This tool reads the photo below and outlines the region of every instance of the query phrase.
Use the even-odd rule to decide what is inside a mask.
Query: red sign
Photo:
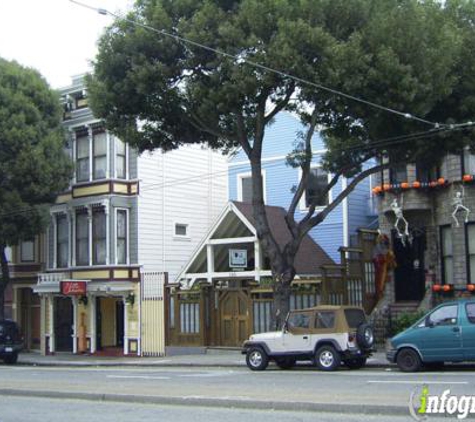
[[[64,295],[85,295],[87,290],[87,283],[84,281],[62,281],[61,284],[61,293]]]

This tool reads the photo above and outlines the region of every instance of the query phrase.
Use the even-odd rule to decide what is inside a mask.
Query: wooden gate
[[[220,300],[220,304],[219,307],[221,315],[220,321],[221,323],[221,328],[220,332],[221,336],[221,344],[224,346],[235,347],[243,345],[241,344],[250,336],[249,329],[250,322],[249,311],[249,298],[241,291],[233,291],[232,290],[224,293]]]
[[[165,353],[165,340],[164,285],[166,282],[168,274],[159,272],[145,272],[141,274],[141,301],[140,305],[141,315],[141,354],[144,356],[163,356]]]

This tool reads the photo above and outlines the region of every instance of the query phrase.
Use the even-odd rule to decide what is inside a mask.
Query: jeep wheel
[[[374,343],[374,335],[372,327],[369,324],[363,323],[359,325],[357,329],[356,336],[357,343],[361,349],[368,350],[366,349],[371,349]]]
[[[344,364],[350,369],[360,369],[365,366],[366,362],[366,358],[352,358],[354,359],[349,359],[344,361]]]
[[[13,353],[13,354],[5,356],[4,358],[4,362],[7,364],[11,365],[12,364],[16,364],[18,357],[18,353]]]
[[[418,354],[415,350],[409,348],[405,348],[398,353],[396,358],[396,362],[400,370],[404,372],[414,372],[418,371],[421,367],[421,360]]]
[[[318,368],[325,371],[332,371],[339,367],[341,363],[341,359],[339,354],[333,346],[327,345],[329,346],[324,346],[319,348],[316,353],[315,358],[315,362]]]
[[[247,351],[246,358],[246,363],[249,369],[257,371],[263,370],[267,368],[269,361],[269,359],[267,355],[261,348],[257,347],[252,347]]]
[[[290,357],[286,357],[284,358],[276,359],[276,365],[280,368],[285,370],[288,369],[293,368],[291,367],[295,366],[296,360],[295,358]]]

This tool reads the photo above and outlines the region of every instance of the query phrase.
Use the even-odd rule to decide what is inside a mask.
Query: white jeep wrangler
[[[365,365],[367,358],[371,355],[374,339],[372,327],[366,322],[366,317],[363,309],[355,306],[332,306],[328,305],[305,309],[290,311],[281,331],[256,334],[250,336],[249,340],[244,342],[242,352],[246,357],[247,366],[252,370],[264,370],[272,359],[281,369],[288,369],[295,365],[296,361],[313,361],[319,369],[327,371],[335,370],[342,362],[351,369],[359,369]]]

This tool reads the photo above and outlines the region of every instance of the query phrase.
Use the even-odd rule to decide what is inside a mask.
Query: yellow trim
[[[139,274],[138,270],[133,270],[132,273],[132,278],[136,279],[139,278]]]
[[[128,194],[128,185],[120,183],[114,183],[114,188],[113,186],[114,193],[117,193]]]
[[[76,271],[72,272],[72,278],[75,279],[108,279],[111,273],[107,270],[99,270],[97,271]]]
[[[113,274],[114,276],[114,278],[128,278],[129,276],[129,271],[127,270],[114,270]]]
[[[74,197],[80,197],[100,194],[109,193],[110,191],[110,187],[109,183],[105,183],[97,185],[84,187],[74,188]]]
[[[69,202],[71,199],[72,201],[72,194],[70,193],[66,193],[68,194],[62,194],[57,196],[55,203],[58,204]]]
[[[139,184],[135,183],[131,185],[130,190],[131,194],[137,194],[138,190],[138,185]]]

